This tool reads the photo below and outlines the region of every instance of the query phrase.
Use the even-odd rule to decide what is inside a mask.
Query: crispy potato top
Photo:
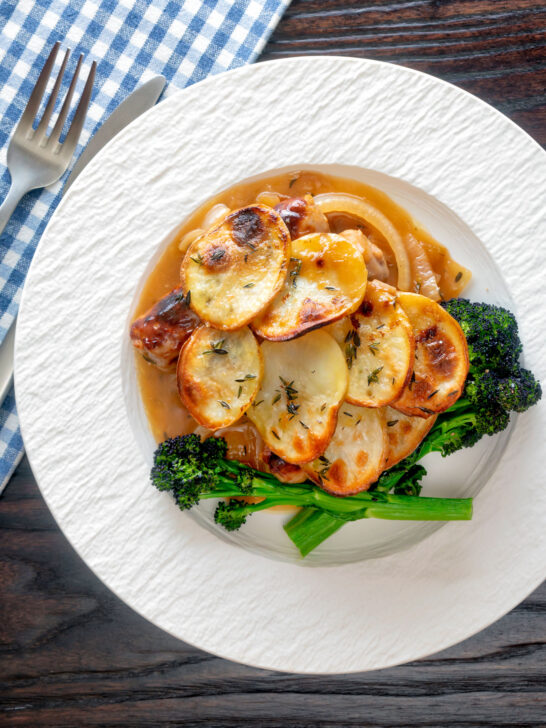
[[[247,414],[257,428],[268,447],[288,463],[298,464],[311,461],[324,451],[335,429],[337,412],[346,392],[348,377],[346,363],[339,347],[331,336],[323,331],[315,331],[289,342],[277,343],[264,341],[261,346],[264,362],[264,373],[261,388]]]
[[[233,211],[218,225],[196,239],[187,251],[181,266],[181,283],[186,295],[190,295],[191,306],[201,319],[218,329],[233,330],[240,328],[258,315],[269,303],[280,289],[286,276],[288,260],[290,256],[290,241],[287,229],[279,214],[272,209],[262,205],[253,205]]]
[[[344,351],[349,368],[349,387],[346,399],[353,404],[369,407],[382,407],[396,400],[401,394],[412,372],[414,353],[413,331],[408,318],[398,303],[395,291],[377,281],[369,281],[365,297],[358,311],[331,326],[332,333]]]
[[[292,241],[292,250],[289,273],[283,287],[267,309],[251,325],[259,336],[274,341],[282,341],[292,339],[324,324],[338,319],[357,309],[366,291],[367,273],[362,253],[357,245],[339,235],[331,233],[311,233]]]
[[[360,407],[344,402],[339,411],[336,429],[324,453],[311,463],[302,466],[309,477],[326,490],[336,495],[351,495],[367,489],[379,476],[383,470],[387,443],[384,419],[384,410]]]
[[[447,410],[459,398],[467,376],[469,364],[467,343],[463,332],[457,321],[438,304],[426,297],[414,293],[398,292],[398,301],[408,317],[413,328],[415,344],[414,368],[409,381],[401,396],[392,406],[406,414],[424,417]]]
[[[425,418],[418,416],[408,416],[391,407],[386,407],[385,412],[388,443],[384,468],[390,468],[413,452],[428,433],[436,420],[436,414]]]
[[[231,332],[221,332],[206,326],[200,326],[192,335],[184,346],[180,355],[177,371],[177,380],[180,397],[187,408],[197,422],[208,429],[216,430],[236,422],[250,406],[259,388],[262,376],[263,366],[261,353],[254,336],[248,327]]]

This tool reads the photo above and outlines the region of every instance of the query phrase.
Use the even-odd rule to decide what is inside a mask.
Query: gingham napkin
[[[169,83],[166,94],[200,80],[207,76],[251,62],[257,57],[290,0],[0,0],[0,200],[4,199],[10,184],[6,163],[7,145],[51,47],[57,40],[74,51],[65,77],[69,80],[78,54],[83,51],[87,69],[93,59],[98,63],[94,93],[75,159],[96,129],[134,88],[154,75],[163,74]],[[25,276],[39,239],[61,195],[65,177],[49,188],[29,193],[19,205],[0,239],[0,342],[4,337],[17,312]],[[0,410],[0,493],[24,454],[12,388]]]

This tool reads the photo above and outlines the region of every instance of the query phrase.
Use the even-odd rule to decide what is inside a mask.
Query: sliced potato
[[[242,327],[259,314],[275,296],[281,288],[285,279],[290,251],[290,241],[287,229],[278,212],[262,205],[252,205],[233,212],[223,219],[221,223],[194,241],[187,251],[181,266],[181,283],[186,294],[190,293],[191,306],[202,320],[219,329],[232,330]]]
[[[210,430],[216,430],[236,422],[252,403],[260,386],[263,370],[262,356],[257,341],[248,326],[233,332],[221,332],[206,326],[201,326],[194,332],[181,351],[177,369],[177,380],[179,393],[183,403],[197,422]]]
[[[413,452],[428,433],[436,420],[437,416],[433,415],[426,418],[414,416],[408,416],[388,406],[385,408],[386,428],[388,444],[384,469],[390,468]]]
[[[308,331],[340,318],[353,311],[360,305],[366,289],[367,273],[362,253],[355,243],[333,233],[312,233],[293,240],[289,273],[281,290],[266,310],[252,323],[252,327],[259,336],[272,341],[285,341],[299,336]]]
[[[346,392],[348,376],[346,363],[339,347],[331,336],[322,331],[315,331],[293,341],[280,343],[262,342],[261,349],[264,360],[264,374],[261,388],[247,414],[257,428],[268,447],[287,463],[298,464],[311,461],[324,451],[335,429],[337,412]]]
[[[343,349],[349,369],[349,384],[346,400],[354,404],[369,407],[382,407],[396,400],[401,394],[412,371],[414,350],[413,331],[407,316],[397,302],[395,295],[378,281],[369,281],[365,297],[359,310],[341,322],[336,322],[331,328],[331,332]]]
[[[415,348],[414,367],[409,381],[400,398],[392,406],[405,414],[423,417],[446,410],[459,398],[464,385],[469,365],[466,339],[457,321],[452,317],[438,304],[424,296],[412,293],[399,292],[398,296],[399,304],[407,314],[414,331]]]
[[[339,411],[337,426],[333,436],[323,454],[312,462],[302,466],[312,480],[331,493],[342,496],[354,494],[367,489],[379,476],[384,469],[387,440],[384,410],[360,407],[344,402]]]

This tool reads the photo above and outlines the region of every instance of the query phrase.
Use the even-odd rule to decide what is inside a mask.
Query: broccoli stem
[[[386,502],[379,501],[370,504],[358,518],[375,518],[391,520],[412,520],[427,521],[470,520],[472,516],[472,499],[450,499],[408,496],[389,495]],[[304,557],[340,529],[346,520],[335,516],[330,512],[319,510],[313,507],[308,507],[301,510],[284,526],[284,530]]]
[[[407,520],[465,520],[471,518],[471,499],[459,499],[425,498],[415,496],[395,495],[379,491],[365,491],[352,496],[340,497],[332,495],[312,485],[282,485],[275,479],[254,476],[252,480],[252,485],[249,495],[265,499],[261,502],[248,504],[244,509],[248,514],[277,505],[286,505],[318,508],[344,520],[354,520],[364,517]],[[228,478],[220,477],[212,490],[201,494],[201,498],[241,497],[241,490]]]
[[[336,532],[344,525],[344,521],[316,508],[308,507],[300,510],[289,522],[284,525],[284,529],[288,536],[296,546],[303,557],[307,555]]]

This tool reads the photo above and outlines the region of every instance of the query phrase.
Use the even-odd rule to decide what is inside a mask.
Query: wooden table
[[[429,659],[383,671],[344,676],[322,677],[294,676],[253,669],[210,656],[171,637],[141,619],[104,587],[72,550],[44,504],[25,459],[0,500],[0,726],[186,726],[219,728],[253,726],[307,728],[341,726],[516,726],[546,726],[546,679],[544,639],[546,634],[546,586],[539,589],[511,613],[475,637]],[[546,140],[546,60],[543,37],[546,26],[546,4],[521,0],[295,0],[263,52],[263,60],[301,54],[344,54],[392,61],[434,74],[469,90],[501,110],[543,144]]]

